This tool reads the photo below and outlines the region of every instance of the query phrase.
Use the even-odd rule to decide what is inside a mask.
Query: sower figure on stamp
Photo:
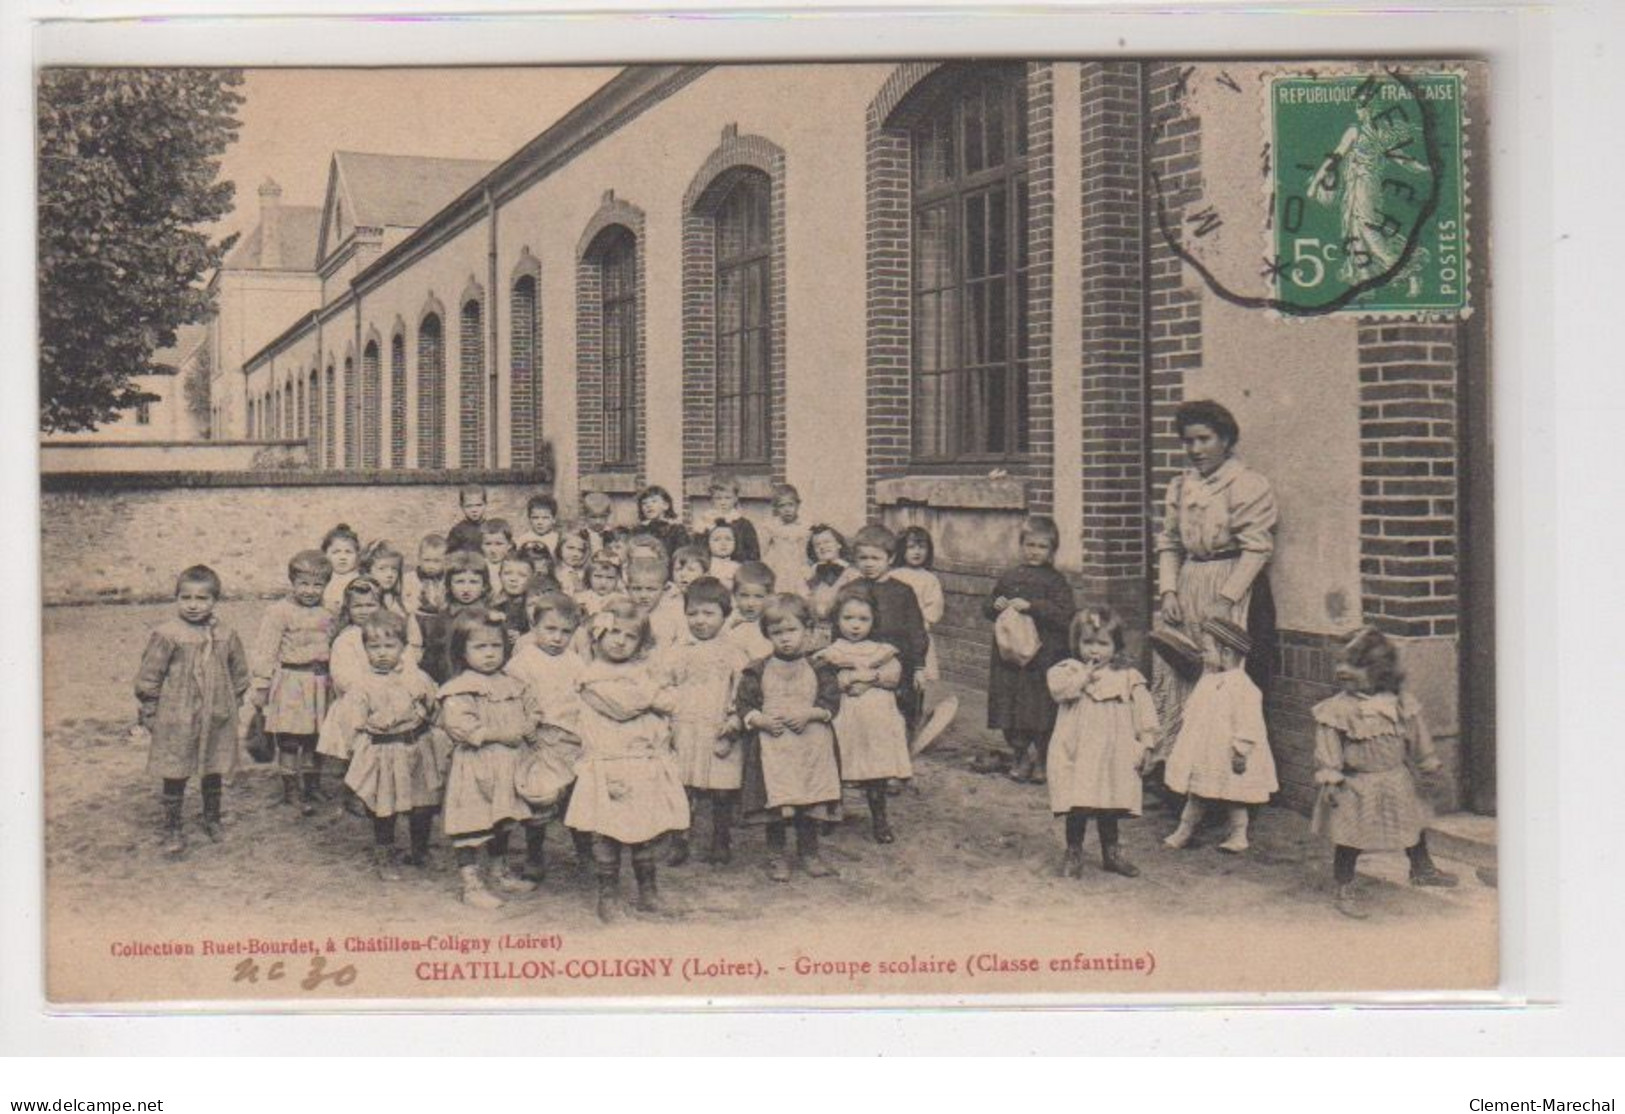
[[[1228,620],[1247,630],[1251,645],[1245,668],[1259,689],[1267,694],[1275,649],[1274,607],[1265,570],[1274,549],[1277,507],[1271,482],[1232,455],[1240,433],[1235,417],[1222,405],[1205,400],[1183,403],[1176,413],[1176,425],[1192,465],[1173,478],[1167,489],[1164,518],[1155,543],[1160,597],[1157,625],[1172,628],[1198,647],[1204,642],[1203,624],[1211,618]],[[1197,678],[1181,674],[1160,657],[1153,661],[1152,689],[1161,732],[1150,766],[1162,765],[1179,735],[1185,705]]]

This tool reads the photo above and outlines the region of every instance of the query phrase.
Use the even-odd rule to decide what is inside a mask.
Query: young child
[[[903,675],[896,692],[896,702],[907,726],[917,721],[921,685],[920,675],[924,668],[928,644],[924,618],[913,590],[906,584],[891,577],[892,552],[897,548],[897,537],[883,525],[870,524],[858,531],[853,540],[853,567],[872,592],[874,610],[872,639],[893,645],[898,649]]]
[[[786,827],[795,826],[799,861],[811,877],[827,877],[837,872],[819,855],[819,823],[839,821],[841,789],[832,724],[842,701],[836,668],[811,662],[807,648],[812,629],[812,613],[806,599],[782,593],[771,598],[763,609],[760,626],[773,645],[773,655],[742,670],[734,710],[743,730],[741,808],[749,819],[767,823],[768,875],[776,882],[790,881]]]
[[[706,544],[710,556],[709,573],[732,591],[734,576],[742,561],[736,558],[737,548],[736,527],[732,524],[719,521],[711,526],[706,535]]]
[[[763,608],[774,593],[775,580],[773,571],[764,562],[747,562],[738,568],[732,588],[732,614],[724,627],[724,637],[739,647],[749,661],[759,661],[772,654],[772,644],[762,630],[760,620]]]
[[[420,616],[423,643],[422,669],[439,684],[444,684],[453,677],[454,665],[451,650],[451,637],[457,616],[470,609],[482,614],[487,613],[490,588],[488,567],[482,555],[476,552],[462,550],[448,555],[445,576],[445,606],[436,614]]]
[[[371,672],[370,660],[362,640],[362,624],[383,608],[382,592],[377,582],[363,574],[352,580],[345,590],[336,634],[330,650],[329,671],[332,699],[337,700],[356,682]],[[349,757],[348,752],[331,753],[318,747],[318,753],[343,760]]]
[[[710,503],[709,510],[696,515],[694,526],[695,537],[708,536],[714,527],[720,524],[732,526],[735,542],[734,552],[729,556],[741,562],[761,560],[761,550],[754,524],[739,509],[739,482],[730,476],[717,476],[711,480],[708,491]]]
[[[914,591],[927,631],[927,650],[921,675],[923,682],[940,679],[940,667],[931,633],[932,628],[943,619],[945,612],[945,597],[941,582],[933,570],[934,560],[934,542],[928,530],[919,526],[909,526],[901,532],[893,558],[893,568],[888,578],[904,583]]]
[[[1142,777],[1156,740],[1157,720],[1154,704],[1144,677],[1126,663],[1122,621],[1105,607],[1081,610],[1070,622],[1069,641],[1072,656],[1053,665],[1046,673],[1047,688],[1059,709],[1047,754],[1050,803],[1054,815],[1064,818],[1066,846],[1062,875],[1079,879],[1083,869],[1082,847],[1090,817],[1096,820],[1104,871],[1135,878],[1140,870],[1123,858],[1119,846],[1119,820],[1140,815],[1142,804]]]
[[[293,804],[297,793],[302,816],[313,816],[319,793],[321,758],[316,753],[317,736],[328,707],[330,695],[329,661],[336,616],[323,606],[323,595],[333,573],[328,558],[320,551],[308,550],[296,554],[289,564],[290,595],[271,604],[264,614],[255,646],[252,703],[265,711],[265,731],[276,740],[285,806]]]
[[[1010,777],[1017,781],[1043,781],[1044,750],[1054,729],[1056,706],[1046,684],[1047,671],[1067,654],[1068,629],[1075,610],[1070,586],[1052,564],[1059,544],[1059,531],[1051,517],[1029,516],[1019,532],[1020,564],[998,578],[984,606],[984,616],[992,621],[1008,607],[1031,616],[1039,634],[1040,646],[1037,655],[1021,668],[1003,659],[996,645],[992,648],[988,697],[988,728],[1002,731],[1011,751]],[[990,772],[998,766],[986,758],[975,766],[979,772]]]
[[[324,753],[343,752],[351,761],[344,783],[366,809],[374,825],[374,868],[382,881],[399,881],[402,877],[395,859],[397,816],[407,816],[410,842],[407,864],[425,865],[433,813],[441,800],[442,782],[431,723],[437,704],[437,687],[426,674],[406,662],[406,618],[388,609],[376,609],[353,628],[359,633],[368,667],[365,674],[350,683],[325,720],[318,749]]]
[[[581,607],[586,618],[595,615],[611,597],[622,594],[621,569],[618,561],[610,551],[604,550],[594,554],[587,568],[586,587],[574,594],[576,601]]]
[[[799,521],[800,497],[796,488],[788,484],[778,484],[772,489],[771,502],[773,516],[763,528],[763,562],[773,570],[776,582],[784,591],[803,592],[812,571],[809,547],[811,532],[807,525]]]
[[[536,570],[530,559],[517,554],[508,554],[499,565],[496,586],[490,601],[493,608],[503,612],[510,643],[515,645],[529,628],[528,601]]]
[[[361,574],[375,581],[380,591],[383,606],[403,616],[409,614],[402,597],[402,579],[404,571],[404,555],[387,540],[379,539],[369,544],[362,555],[360,563]]]
[[[402,589],[402,602],[408,614],[415,616],[438,612],[445,607],[444,584],[447,544],[444,536],[437,534],[427,534],[420,540],[415,568],[404,575]]]
[[[572,528],[561,537],[557,553],[558,560],[555,572],[561,591],[573,596],[588,587],[587,579],[589,559],[591,551],[591,542],[586,530]]]
[[[446,549],[448,554],[461,551],[479,552],[482,542],[482,524],[487,510],[487,496],[484,486],[477,484],[469,484],[460,488],[458,497],[462,518],[446,535]]]
[[[333,615],[338,615],[343,606],[343,593],[350,581],[360,574],[359,568],[361,547],[358,536],[349,525],[342,523],[328,531],[321,544],[322,551],[327,557],[334,571],[324,591],[322,603]]]
[[[674,710],[672,694],[662,686],[644,656],[649,637],[648,623],[630,597],[614,596],[590,622],[593,659],[579,679],[581,756],[576,766],[577,780],[566,817],[568,827],[592,834],[598,885],[597,915],[606,923],[617,919],[621,913],[620,868],[623,847],[629,849],[638,891],[637,908],[650,913],[662,912],[657,883],[655,855],[658,840],[668,832],[687,830],[691,819],[671,745],[667,716]]]
[[[834,723],[842,780],[862,786],[869,806],[874,841],[883,845],[896,841],[887,813],[887,784],[890,779],[912,778],[907,729],[895,695],[907,678],[897,646],[873,639],[876,611],[872,581],[856,582],[841,590],[834,609],[835,641],[814,659],[837,669],[842,699]]]
[[[537,543],[546,548],[550,554],[556,556],[561,536],[558,526],[558,505],[555,497],[547,493],[538,493],[529,498],[526,507],[526,520],[528,528],[514,539],[515,547],[522,547],[529,543]]]
[[[812,606],[815,622],[813,649],[828,645],[832,639],[831,618],[835,599],[840,589],[859,577],[850,564],[850,551],[845,537],[832,526],[823,523],[811,526],[807,552],[811,570],[806,581],[806,593]]]
[[[1458,878],[1433,864],[1424,838],[1429,812],[1419,793],[1410,766],[1423,775],[1436,775],[1442,768],[1418,702],[1402,688],[1404,677],[1394,645],[1379,631],[1366,627],[1346,644],[1334,674],[1341,692],[1315,706],[1317,783],[1322,787],[1313,813],[1312,830],[1333,842],[1337,910],[1358,920],[1369,916],[1353,885],[1360,853],[1404,849],[1409,860],[1412,886],[1455,887]]]
[[[554,768],[568,770],[571,783],[581,751],[579,681],[588,661],[571,647],[583,619],[578,605],[565,594],[554,592],[533,597],[530,606],[531,629],[515,649],[505,671],[524,685],[543,716],[536,745],[550,754]],[[533,805],[534,816],[522,823],[526,836],[526,864],[520,874],[529,880],[540,882],[545,878],[543,852],[546,823],[564,817],[573,785],[566,784],[554,805],[540,809]],[[591,834],[573,831],[578,868],[592,865]]]
[[[491,882],[499,892],[520,893],[535,889],[535,883],[511,875],[506,858],[511,826],[532,816],[530,806],[517,794],[516,771],[521,746],[535,741],[542,713],[520,681],[502,671],[508,659],[508,644],[501,614],[471,608],[456,616],[450,638],[450,656],[459,673],[439,689],[440,721],[453,746],[444,799],[444,830],[453,843],[462,885],[462,901],[476,908],[495,909],[505,902],[487,886],[479,865],[482,846],[489,865]]]
[[[664,547],[666,558],[670,559],[677,549],[689,541],[688,532],[677,515],[673,498],[667,489],[658,485],[651,485],[642,489],[636,496],[638,515],[637,532],[655,537]]]
[[[491,518],[483,521],[481,525],[481,541],[480,550],[486,560],[490,582],[494,587],[498,582],[501,564],[513,552],[513,542],[511,529],[508,522],[501,518]]]
[[[642,550],[630,559],[626,579],[626,594],[632,598],[650,624],[650,654],[660,654],[689,639],[683,597],[675,594],[668,579],[668,563],[661,549],[659,557]]]
[[[1262,695],[1243,668],[1252,643],[1244,628],[1226,620],[1211,618],[1205,621],[1204,674],[1184,704],[1181,728],[1165,766],[1164,780],[1171,791],[1187,796],[1178,827],[1163,842],[1172,849],[1182,849],[1192,842],[1209,800],[1224,805],[1228,811],[1229,833],[1218,849],[1237,855],[1248,849],[1248,806],[1264,804],[1279,787],[1264,720]]]
[[[703,860],[716,866],[732,862],[731,829],[742,778],[742,761],[736,738],[738,726],[732,715],[738,676],[750,660],[738,643],[719,637],[733,606],[726,588],[714,578],[704,577],[694,582],[685,594],[685,614],[688,638],[669,648],[659,664],[666,682],[677,693],[672,725],[679,775],[689,797],[691,815],[698,797],[710,801],[711,841]],[[669,865],[680,866],[690,858],[687,831],[674,834]]]
[[[538,541],[528,541],[516,546],[515,554],[529,562],[532,570],[531,580],[527,589],[527,595],[535,595],[547,592],[559,591],[560,587],[555,571],[557,562],[551,550]]]
[[[608,494],[596,491],[588,491],[580,495],[581,525],[589,543],[589,551],[594,554],[604,548],[615,533],[611,525],[614,510],[613,501]]]
[[[700,578],[709,575],[710,556],[704,548],[691,544],[677,547],[672,556],[672,585],[680,592],[686,592],[687,588]]]
[[[237,713],[250,682],[247,658],[237,633],[219,623],[213,612],[221,594],[221,580],[210,567],[199,565],[187,568],[178,576],[175,592],[177,617],[160,624],[151,634],[135,679],[139,724],[150,736],[147,773],[162,779],[166,855],[179,856],[186,850],[182,816],[185,789],[189,777],[201,777],[204,831],[212,842],[222,838],[221,805],[223,777],[234,772],[238,762]]]

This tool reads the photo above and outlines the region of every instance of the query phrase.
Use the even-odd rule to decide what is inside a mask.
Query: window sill
[[[1002,478],[925,475],[916,475],[883,480],[876,482],[876,502],[882,506],[920,506],[950,509],[1013,511],[1024,512],[1028,507],[1027,480],[1015,477]]]
[[[584,473],[579,478],[579,490],[583,492],[599,492],[612,495],[635,495],[641,489],[636,472],[623,470],[604,470]]]
[[[764,500],[771,498],[773,483],[769,466],[754,466],[732,467],[719,466],[686,475],[683,482],[683,496],[688,499],[708,497],[712,479],[729,478],[737,482],[741,499]]]

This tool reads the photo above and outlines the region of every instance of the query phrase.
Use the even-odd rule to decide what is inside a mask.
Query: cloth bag
[[[995,643],[1001,658],[1006,662],[1018,668],[1025,668],[1037,655],[1040,648],[1040,637],[1035,623],[1029,615],[1011,608],[1007,608],[999,614],[994,626]]]
[[[246,751],[253,760],[261,764],[271,762],[275,757],[275,747],[273,741],[265,730],[265,718],[263,708],[253,707],[243,724],[242,735]]]

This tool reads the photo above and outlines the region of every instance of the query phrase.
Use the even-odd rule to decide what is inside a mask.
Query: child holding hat
[[[1228,811],[1229,831],[1219,849],[1238,854],[1248,849],[1248,805],[1264,804],[1279,786],[1262,712],[1262,695],[1243,667],[1252,643],[1246,631],[1228,619],[1210,618],[1203,625],[1205,671],[1184,706],[1183,722],[1166,764],[1165,779],[1168,788],[1187,797],[1178,828],[1163,841],[1171,849],[1182,849],[1191,842],[1209,801],[1222,804]]]

